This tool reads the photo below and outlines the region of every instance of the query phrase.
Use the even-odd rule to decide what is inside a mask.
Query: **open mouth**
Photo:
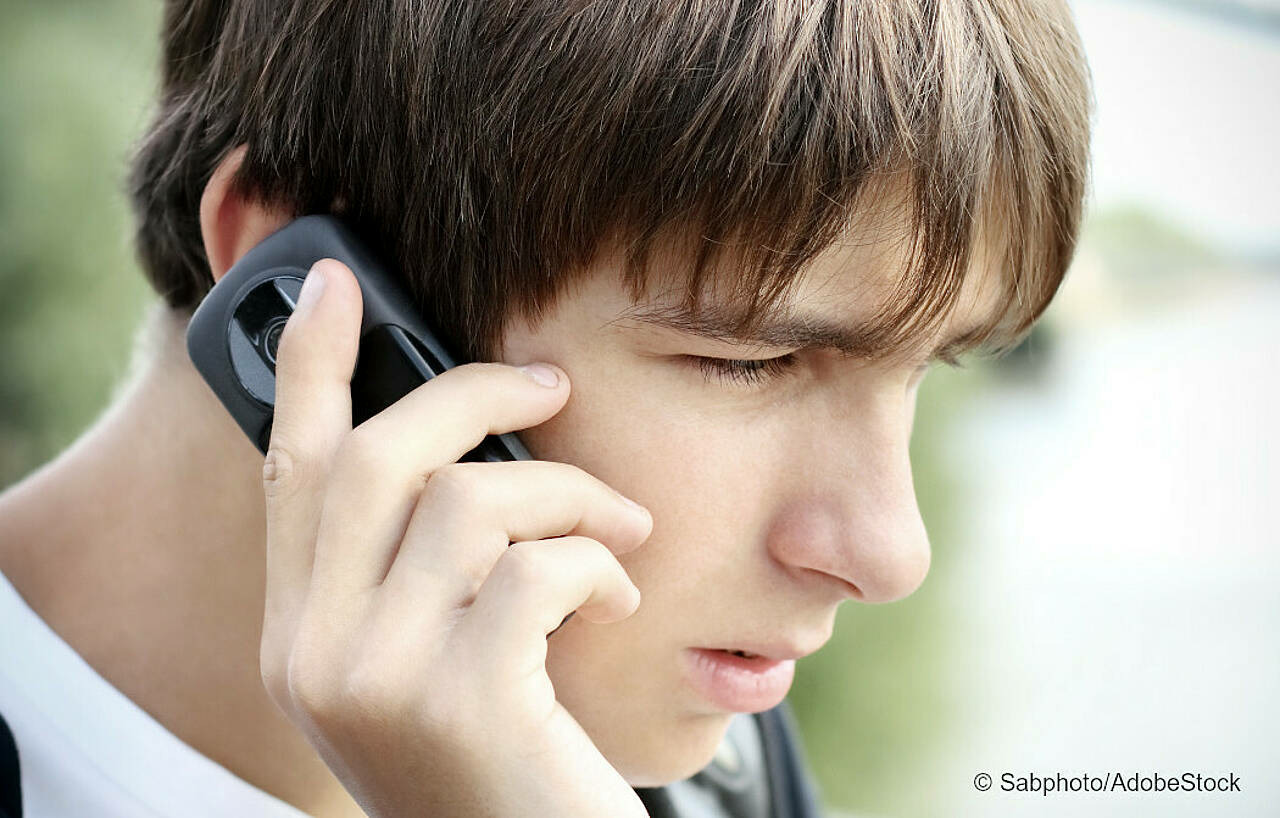
[[[741,657],[751,659],[759,658],[760,655],[740,650],[727,650],[726,648],[725,652]]]

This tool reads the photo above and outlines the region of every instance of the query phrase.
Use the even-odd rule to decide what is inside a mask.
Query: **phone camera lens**
[[[275,365],[279,343],[288,317],[279,317],[271,320],[263,332],[261,345],[264,353],[271,364]]]

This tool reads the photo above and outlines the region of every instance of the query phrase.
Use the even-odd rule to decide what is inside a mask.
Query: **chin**
[[[661,734],[648,733],[636,736],[623,747],[612,753],[602,745],[601,749],[609,761],[632,787],[658,787],[691,777],[710,763],[727,730],[732,714],[718,714],[689,720],[675,730]]]

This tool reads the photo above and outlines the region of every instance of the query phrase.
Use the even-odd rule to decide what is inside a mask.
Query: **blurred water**
[[[996,386],[971,408],[948,456],[968,481],[970,530],[959,539],[965,562],[954,600],[963,660],[956,689],[968,718],[966,728],[948,737],[934,781],[942,815],[1190,815],[1280,816],[1280,537],[1273,522],[1280,499],[1279,384],[1280,280],[1246,279],[1211,294],[1196,294],[1145,318],[1065,333],[1036,384]],[[1000,792],[1000,775],[1199,773],[1240,776],[1240,794],[1024,794]],[[997,782],[990,792],[976,792],[972,779],[985,770]]]

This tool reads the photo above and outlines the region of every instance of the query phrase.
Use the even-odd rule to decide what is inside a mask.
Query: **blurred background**
[[[1059,296],[1028,342],[1004,359],[931,374],[922,389],[912,450],[918,493],[935,553],[930,578],[913,597],[887,606],[845,605],[832,644],[801,664],[792,699],[824,797],[834,812],[863,816],[1150,815],[1276,815],[1280,799],[1276,743],[1280,730],[1280,544],[1271,513],[1280,497],[1278,400],[1280,297],[1280,2],[1076,0],[1073,5],[1093,70],[1097,103],[1093,192],[1081,248]],[[132,260],[121,172],[132,140],[145,125],[154,79],[159,2],[138,0],[30,3],[0,2],[0,491],[59,452],[95,419],[128,369],[132,332],[152,298]],[[1177,774],[1238,775],[1239,794],[1021,794],[1000,792],[1000,775]],[[992,792],[977,792],[972,781],[982,771],[997,779]]]

